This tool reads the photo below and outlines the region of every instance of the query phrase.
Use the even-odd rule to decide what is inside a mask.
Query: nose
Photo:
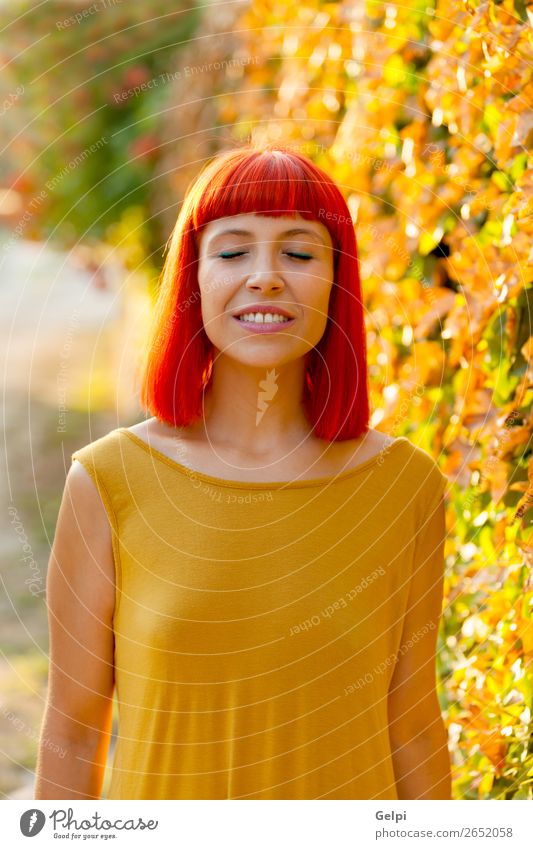
[[[268,271],[266,272],[258,272],[249,276],[246,282],[246,288],[251,291],[272,292],[282,291],[285,286],[283,279],[277,273]]]
[[[271,253],[267,250],[256,257],[255,262],[255,266],[248,276],[246,282],[246,287],[251,291],[262,291],[266,292],[283,290],[285,283],[281,272],[276,269]]]

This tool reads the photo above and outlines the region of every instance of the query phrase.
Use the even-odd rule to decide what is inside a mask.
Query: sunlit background
[[[2,562],[0,741],[0,796],[31,799],[38,739],[46,692],[48,639],[44,591],[47,565],[63,486],[73,450],[113,429],[144,417],[137,398],[136,356],[155,297],[164,248],[187,187],[202,165],[218,151],[246,141],[278,140],[308,155],[338,181],[356,225],[366,312],[374,428],[411,439],[434,457],[448,478],[445,609],[439,642],[439,695],[450,737],[455,798],[532,798],[533,750],[531,727],[533,458],[531,444],[533,384],[532,189],[533,91],[530,32],[533,10],[524,0],[409,2],[205,2],[196,6],[176,0],[98,0],[94,2],[12,2],[0,3],[0,143],[0,343],[4,371],[0,553]]]

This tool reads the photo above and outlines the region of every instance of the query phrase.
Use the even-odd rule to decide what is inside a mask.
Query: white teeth
[[[243,314],[238,317],[240,321],[247,321],[257,323],[281,323],[291,320],[286,317],[279,314],[264,313],[250,313],[248,314]]]

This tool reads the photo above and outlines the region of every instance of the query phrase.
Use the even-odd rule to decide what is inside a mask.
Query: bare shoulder
[[[389,446],[395,441],[394,437],[372,428],[369,428],[367,433],[368,445],[376,453]]]
[[[163,440],[170,437],[174,438],[178,437],[185,438],[195,430],[191,427],[172,427],[154,417],[142,421],[125,428],[146,441]]]
[[[67,474],[63,497],[63,501],[67,501],[71,509],[80,508],[87,508],[98,507],[101,503],[101,499],[96,486],[91,476],[81,461],[74,458]]]
[[[143,439],[146,439],[149,434],[151,423],[158,420],[154,418],[136,423],[125,428],[138,436]]]
[[[339,457],[349,468],[354,468],[359,465],[366,462],[379,454],[394,442],[394,438],[370,427],[367,432],[357,439],[346,440],[336,444]]]
[[[67,529],[78,538],[82,538],[86,534],[89,538],[98,540],[102,547],[108,547],[111,541],[111,530],[106,510],[96,485],[90,474],[79,460],[74,459],[67,475],[58,521],[65,535]]]
[[[132,425],[126,429],[132,432],[138,437],[155,448],[171,456],[178,442],[191,448],[196,448],[200,449],[207,444],[200,434],[201,427],[194,425],[179,427],[175,427],[153,417],[143,421]]]

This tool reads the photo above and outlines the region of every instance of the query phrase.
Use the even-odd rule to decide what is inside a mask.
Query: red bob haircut
[[[336,183],[308,158],[287,146],[270,143],[259,147],[249,145],[220,153],[206,165],[189,187],[169,240],[170,245],[161,275],[159,293],[144,355],[141,380],[141,404],[158,419],[176,427],[186,426],[201,418],[203,394],[208,388],[214,359],[214,349],[203,327],[197,272],[198,257],[196,236],[202,227],[214,219],[246,213],[257,213],[270,216],[299,215],[308,220],[318,220],[327,227],[333,241],[334,277],[325,332],[317,345],[306,354],[306,369],[301,401],[303,409],[316,437],[330,441],[356,438],[369,428],[369,397],[364,318],[355,233],[348,207]]]

